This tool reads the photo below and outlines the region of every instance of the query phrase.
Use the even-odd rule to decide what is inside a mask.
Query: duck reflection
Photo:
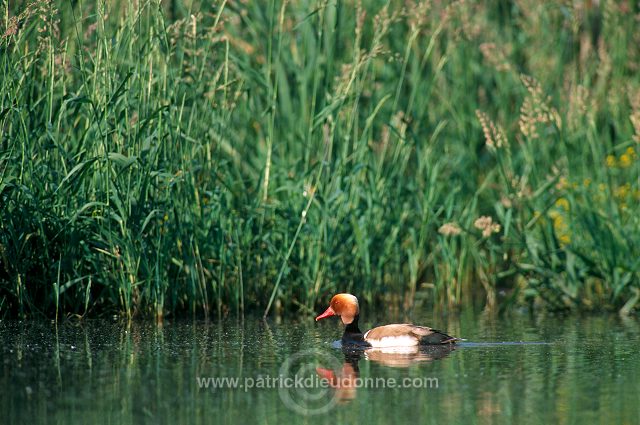
[[[365,350],[342,347],[344,361],[341,370],[335,370],[319,367],[315,368],[318,376],[327,382],[329,386],[335,390],[336,399],[340,402],[345,403],[356,398],[358,386],[362,385],[359,369],[359,361],[363,359],[381,364],[387,367],[400,368],[406,368],[417,364],[421,364],[445,358],[455,350],[455,345],[448,345],[404,347],[400,349],[396,348],[370,348]]]
[[[348,402],[356,397],[358,383],[359,371],[358,363],[361,357],[361,353],[350,353],[343,350],[345,357],[344,363],[339,371],[318,367],[316,369],[317,374],[323,379],[328,382],[329,386],[335,390],[335,395],[338,402]]]
[[[418,346],[402,348],[400,350],[389,348],[370,349],[363,352],[365,359],[379,363],[385,366],[392,367],[405,368],[417,364],[429,362],[445,358],[454,350],[456,346],[452,344],[446,345]]]

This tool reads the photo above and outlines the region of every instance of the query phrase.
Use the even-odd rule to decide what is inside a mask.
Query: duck
[[[451,336],[441,331],[425,326],[421,326],[408,323],[383,325],[362,333],[358,326],[359,314],[359,305],[357,297],[348,293],[340,293],[333,296],[327,309],[315,318],[315,322],[333,316],[339,316],[345,327],[341,342],[343,347],[365,348],[396,348],[454,344],[462,339]]]

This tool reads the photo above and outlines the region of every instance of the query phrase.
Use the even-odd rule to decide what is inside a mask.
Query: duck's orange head
[[[315,318],[316,321],[328,317],[336,315],[339,316],[344,324],[352,323],[354,319],[359,313],[359,307],[357,298],[350,294],[342,293],[334,296],[331,300],[330,305],[325,311],[325,312]]]

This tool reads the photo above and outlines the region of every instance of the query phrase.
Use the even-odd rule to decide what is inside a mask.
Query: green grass
[[[370,304],[385,301],[408,307],[425,302],[450,307],[481,304],[495,310],[527,305],[558,309],[615,309],[630,313],[640,299],[640,60],[637,5],[607,1],[596,7],[587,2],[456,2],[445,7],[441,2],[367,1],[226,2],[114,2],[2,3],[0,46],[0,305],[1,315],[134,314],[153,316],[172,314],[219,315],[254,310],[262,312],[311,311],[337,291],[351,291]]]

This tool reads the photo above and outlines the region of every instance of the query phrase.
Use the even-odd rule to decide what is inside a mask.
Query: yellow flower
[[[614,193],[615,197],[622,200],[626,198],[631,192],[631,185],[628,183],[625,184],[616,188],[616,189]]]
[[[563,246],[563,247],[567,245],[571,242],[571,238],[569,234],[560,234],[558,238],[559,241],[561,246]]]
[[[556,235],[561,246],[565,247],[564,246],[570,243],[571,239],[568,222],[567,223],[562,215],[558,213],[552,215],[553,221],[553,227]]]
[[[631,146],[626,149],[626,154],[628,154],[633,159],[637,158],[636,157],[636,154],[635,149]]]
[[[616,157],[613,155],[608,155],[606,158],[606,166],[610,168],[612,168],[616,167]]]
[[[585,178],[583,182],[583,184],[585,187],[589,187],[591,183],[591,179],[589,178]]]
[[[631,166],[633,162],[633,158],[627,153],[625,153],[621,155],[619,159],[619,163],[621,168],[627,168]]]
[[[564,210],[567,211],[569,210],[569,205],[570,207],[568,200],[565,198],[558,198],[555,203],[555,206]]]
[[[568,187],[568,181],[566,177],[565,176],[561,176],[559,179],[557,185],[556,183],[556,187],[559,191]]]
[[[557,230],[561,229],[565,227],[564,219],[563,216],[557,213],[552,215],[554,226]]]

